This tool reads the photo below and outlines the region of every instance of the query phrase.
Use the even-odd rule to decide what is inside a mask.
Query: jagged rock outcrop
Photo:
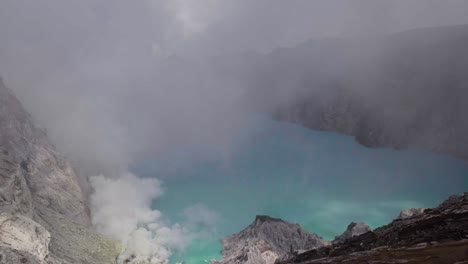
[[[468,242],[468,193],[452,196],[436,208],[426,209],[423,213],[402,219],[396,219],[389,224],[355,237],[348,239],[343,242],[302,253],[280,263],[284,264],[297,263],[339,263],[347,261],[351,263],[369,263],[373,261],[377,263],[453,263],[457,261],[468,260],[467,250]]]
[[[78,182],[78,178],[71,166],[56,150],[49,142],[44,131],[35,126],[30,115],[26,112],[11,90],[7,89],[0,78],[0,209],[2,224],[0,230],[0,263],[114,263],[118,252],[118,244],[114,241],[101,236],[90,229],[90,222],[89,211],[85,202],[85,198]]]
[[[224,249],[222,252],[223,258],[221,261],[215,261],[211,263],[216,264],[273,264],[277,259],[281,259],[286,255],[297,251],[316,248],[323,246],[325,242],[315,234],[311,234],[302,229],[299,224],[295,224],[267,216],[262,216],[258,215],[253,223],[239,233],[224,238],[222,242]]]
[[[357,223],[351,222],[348,226],[345,232],[340,235],[335,237],[335,239],[331,242],[334,244],[342,243],[347,240],[353,237],[355,237],[371,231],[371,229],[366,223],[362,222]]]
[[[1,237],[0,242],[0,255],[2,259],[0,263],[18,263],[37,262],[43,264],[45,264],[49,253],[48,247],[50,239],[50,233],[43,227],[29,218],[18,214],[2,213],[0,215],[0,233]],[[14,254],[8,254],[5,252],[11,252],[12,250],[23,253],[19,258]],[[17,257],[21,260],[19,262],[15,262]]]
[[[412,208],[408,209],[405,209],[401,211],[399,215],[399,216],[395,219],[400,220],[416,216],[421,214],[428,208]]]

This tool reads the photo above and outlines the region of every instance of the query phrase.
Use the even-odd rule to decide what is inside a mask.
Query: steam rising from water
[[[151,203],[163,193],[160,181],[154,178],[148,179],[138,178],[130,173],[124,173],[120,178],[111,179],[100,176],[92,177],[90,181],[95,191],[91,196],[91,204],[92,222],[98,231],[120,241],[124,247],[117,263],[168,263],[168,259],[174,250],[182,251],[190,241],[190,231],[178,224],[169,224],[164,222],[160,211],[151,209]]]
[[[171,224],[164,220],[162,213],[150,206],[164,193],[160,180],[153,178],[139,178],[128,171],[117,178],[107,178],[102,175],[91,177],[90,181],[94,191],[90,198],[92,222],[98,231],[120,241],[123,247],[121,254],[118,259],[119,263],[145,263],[158,264],[166,263],[173,252],[183,252],[192,240],[210,237],[215,231],[219,216],[200,202],[181,211],[184,221],[180,223]]]

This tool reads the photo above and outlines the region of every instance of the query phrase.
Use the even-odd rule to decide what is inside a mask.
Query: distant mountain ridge
[[[414,30],[393,35],[368,45],[369,52],[346,47],[350,53],[364,54],[360,57],[352,54],[341,63],[348,65],[348,69],[339,69],[345,66],[336,66],[338,74],[343,73],[342,77],[321,78],[325,87],[318,88],[334,90],[335,95],[331,98],[327,98],[313,91],[317,88],[314,84],[310,85],[310,94],[299,101],[284,104],[274,112],[279,120],[296,122],[315,129],[336,131],[354,136],[359,143],[371,147],[389,147],[398,148],[415,147],[452,155],[468,161],[468,122],[465,115],[468,111],[468,79],[466,73],[468,69],[468,25]],[[321,60],[327,60],[327,55],[322,55]],[[343,53],[343,51],[334,51],[333,53]],[[338,82],[332,79],[337,78]]]
[[[249,87],[250,99],[261,111],[268,111],[279,120],[297,123],[313,129],[333,131],[354,136],[359,143],[368,147],[419,148],[439,153],[448,154],[468,161],[468,122],[466,118],[468,111],[468,41],[468,25],[416,29],[381,37],[314,39],[293,47],[279,49],[267,54],[240,55],[236,58],[226,60],[224,64],[219,60],[219,67],[224,72],[229,72],[243,80],[242,85]]]

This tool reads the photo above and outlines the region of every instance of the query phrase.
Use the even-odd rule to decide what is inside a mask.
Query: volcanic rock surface
[[[48,140],[46,133],[41,129],[35,126],[30,115],[26,112],[11,90],[7,89],[0,78],[0,263],[114,263],[118,252],[118,244],[114,241],[95,233],[90,227],[90,217],[83,193],[80,187],[77,176],[69,163],[54,147]]]
[[[311,263],[340,263],[344,262],[353,263],[454,263],[468,260],[468,192],[460,195],[453,195],[436,208],[428,209],[421,213],[405,218],[397,218],[389,224],[355,237],[349,238],[339,243],[301,253],[279,263],[285,264],[296,263],[306,264]]]
[[[222,242],[224,249],[222,252],[223,258],[221,261],[215,261],[211,263],[216,264],[273,264],[278,259],[284,258],[286,255],[291,254],[296,251],[321,247],[327,243],[315,234],[311,234],[302,229],[299,225],[287,222],[280,219],[260,215],[256,217],[253,223],[239,233],[224,238]]]

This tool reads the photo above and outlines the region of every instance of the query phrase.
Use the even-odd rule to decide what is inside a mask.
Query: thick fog
[[[391,1],[272,1],[268,0],[250,1],[183,0],[169,1],[75,1],[43,0],[39,1],[7,0],[0,3],[0,33],[2,40],[0,47],[0,73],[9,87],[15,91],[36,120],[46,128],[54,143],[63,151],[77,159],[88,170],[106,170],[127,167],[138,154],[156,150],[180,140],[228,140],[229,135],[242,120],[245,110],[255,102],[243,103],[246,92],[242,81],[224,76],[217,71],[211,56],[255,51],[266,53],[276,48],[296,45],[312,38],[383,34],[419,27],[468,23],[466,12],[468,5],[466,1],[411,0]]]
[[[118,0],[96,1],[88,0],[74,1],[52,0],[5,0],[0,3],[0,74],[9,88],[13,89],[38,124],[46,129],[51,141],[73,161],[83,178],[105,174],[91,179],[95,192],[90,198],[93,221],[97,229],[124,242],[133,241],[128,254],[137,253],[164,260],[171,254],[166,249],[183,247],[188,241],[169,241],[165,238],[190,237],[186,227],[161,222],[159,212],[150,208],[151,200],[162,194],[163,190],[157,181],[142,182],[132,175],[125,172],[132,164],[148,155],[164,151],[172,146],[194,142],[217,145],[221,152],[229,155],[231,137],[243,123],[250,112],[282,100],[304,96],[293,87],[299,81],[291,77],[282,79],[283,90],[279,93],[252,96],[251,90],[269,71],[257,72],[256,58],[282,47],[293,47],[311,39],[381,36],[414,28],[461,24],[468,24],[468,1],[444,0],[358,0],[354,1],[324,0],[319,1],[301,0],[284,1],[280,0],[148,0],[136,1]],[[132,199],[121,200],[121,193],[131,193]],[[125,219],[126,225],[116,224],[115,219]],[[335,74],[325,68],[320,69],[322,74]],[[188,208],[187,223],[194,216]],[[295,58],[308,59],[299,51]],[[360,49],[361,55],[365,57],[367,49]]]

